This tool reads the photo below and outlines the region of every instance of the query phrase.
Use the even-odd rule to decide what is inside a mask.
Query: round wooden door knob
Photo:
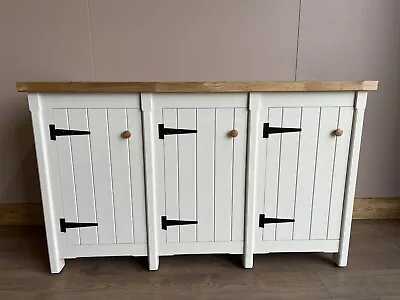
[[[335,129],[337,130],[334,130],[333,134],[338,137],[343,135],[343,130],[339,129]]]
[[[235,129],[234,129],[230,131],[229,135],[233,138],[237,137],[238,135],[238,131]]]
[[[128,139],[131,137],[131,132],[129,131],[125,131],[121,134],[123,138]]]

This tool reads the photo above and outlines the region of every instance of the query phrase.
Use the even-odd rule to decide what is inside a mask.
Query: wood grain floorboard
[[[299,253],[256,255],[253,270],[246,270],[241,267],[240,256],[218,255],[195,255],[168,257],[160,257],[160,271],[148,272],[146,259],[129,257],[89,258],[68,260],[64,271],[57,275],[50,275],[43,227],[0,227],[0,299],[9,300],[29,299],[62,300],[147,299],[160,299],[244,300],[272,299],[283,300],[311,299],[362,300],[400,300],[400,220],[355,220],[353,224],[352,239],[350,249],[349,266],[345,268],[335,267],[329,254]]]

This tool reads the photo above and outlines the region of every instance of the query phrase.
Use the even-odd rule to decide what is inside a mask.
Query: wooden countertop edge
[[[119,93],[142,92],[161,92],[168,93],[191,92],[278,92],[335,91],[376,91],[378,87],[378,81],[275,81],[261,81],[239,82],[224,82],[219,82],[17,82],[17,92],[64,93]]]

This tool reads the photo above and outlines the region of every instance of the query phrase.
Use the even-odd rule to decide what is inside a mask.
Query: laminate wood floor
[[[332,262],[330,254],[282,254],[256,255],[254,269],[248,270],[241,268],[240,256],[216,255],[198,255],[167,257],[160,258],[160,271],[152,272],[147,270],[146,259],[129,257],[109,258],[90,258],[69,260],[61,274],[51,276],[48,265],[43,227],[0,227],[0,300],[39,299],[79,300],[128,299],[175,299],[222,299],[230,300],[241,299],[249,300],[268,299],[374,299],[389,300],[400,299],[400,220],[358,220],[353,222],[352,238],[349,264],[348,268],[338,268]]]

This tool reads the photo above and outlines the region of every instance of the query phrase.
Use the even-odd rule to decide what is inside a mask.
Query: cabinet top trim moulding
[[[17,92],[61,93],[121,93],[144,92],[179,93],[192,92],[196,93],[209,92],[308,92],[333,91],[375,91],[378,87],[378,81],[280,81],[259,81],[225,82],[222,81],[218,82],[17,82]]]

